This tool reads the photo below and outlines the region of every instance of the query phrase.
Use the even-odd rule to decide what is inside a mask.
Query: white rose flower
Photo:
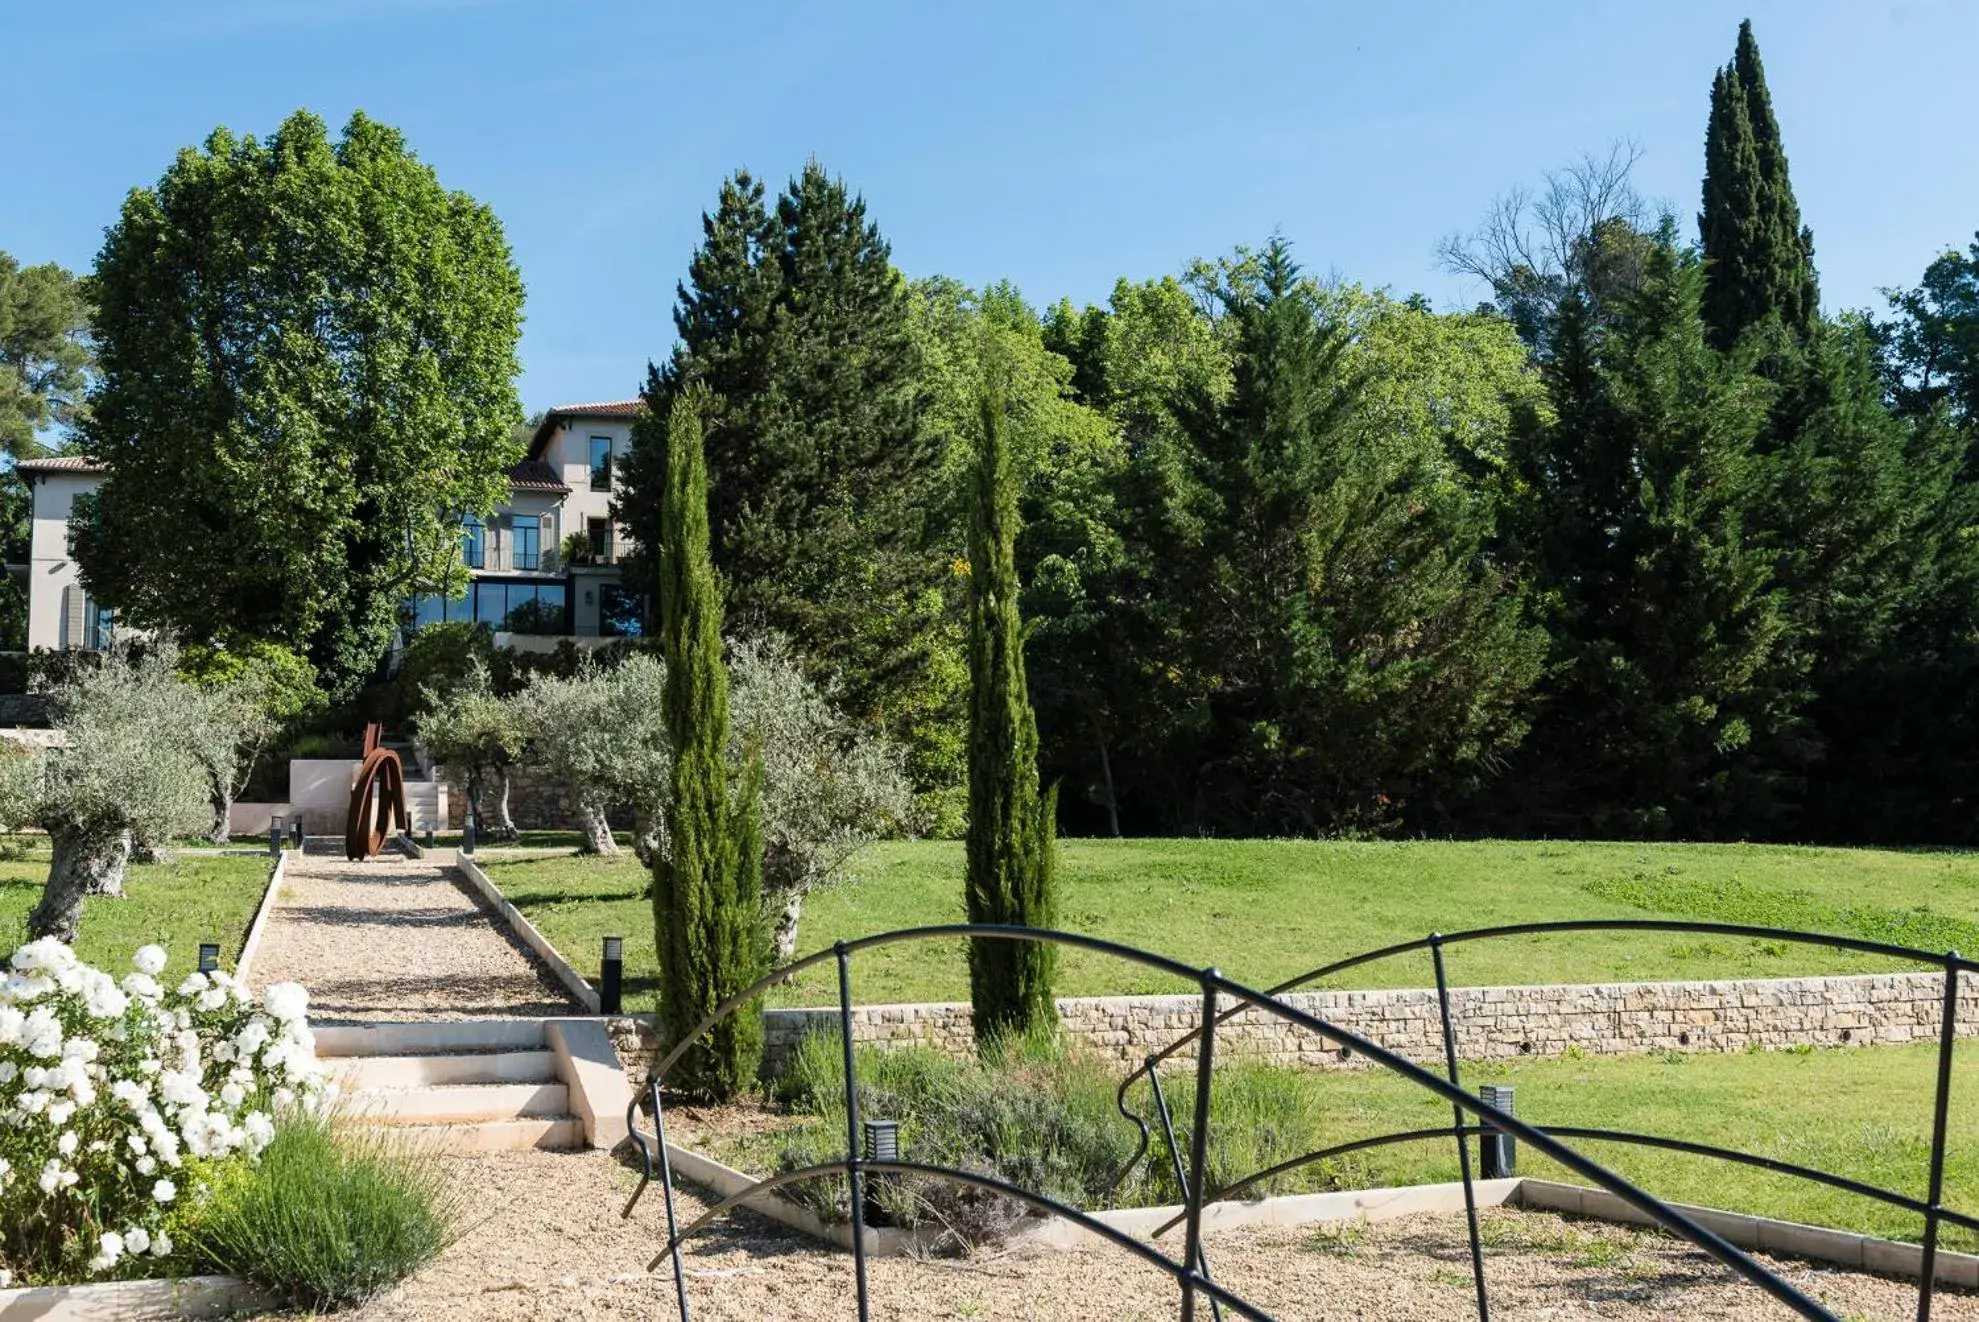
[[[177,1197],[177,1186],[169,1179],[160,1178],[154,1185],[151,1192],[154,1200],[162,1204],[169,1204]]]
[[[134,1167],[141,1176],[148,1177],[154,1174],[157,1169],[157,1161],[151,1155],[143,1155],[134,1163]]]
[[[130,1254],[137,1255],[145,1253],[150,1248],[150,1235],[142,1226],[133,1226],[126,1229],[122,1234],[123,1245]]]
[[[196,996],[206,991],[209,985],[209,981],[205,974],[195,971],[187,976],[178,986],[177,993],[183,997],[191,997]]]
[[[134,954],[132,963],[139,973],[149,976],[155,976],[163,971],[167,962],[167,953],[160,945],[148,944],[139,948]]]
[[[57,1149],[59,1154],[65,1157],[74,1155],[79,1146],[79,1138],[73,1130],[63,1132],[57,1142]]]
[[[163,1258],[169,1256],[173,1250],[173,1244],[167,1232],[161,1229],[151,1240],[151,1252],[154,1257]]]
[[[280,1021],[289,1022],[299,1021],[306,1017],[308,1006],[308,994],[301,985],[294,982],[282,982],[269,985],[264,991],[263,1004],[268,1014]]]

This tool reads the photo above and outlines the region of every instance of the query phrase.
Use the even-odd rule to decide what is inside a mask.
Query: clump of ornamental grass
[[[384,1130],[339,1125],[321,1113],[287,1118],[256,1162],[229,1170],[201,1212],[183,1231],[191,1256],[205,1267],[250,1280],[297,1309],[327,1310],[356,1305],[405,1278],[438,1255],[456,1236],[464,1209],[435,1156]]]

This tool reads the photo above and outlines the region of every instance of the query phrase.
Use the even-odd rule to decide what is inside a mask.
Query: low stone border
[[[0,1322],[151,1322],[164,1319],[228,1317],[269,1307],[274,1301],[264,1291],[238,1278],[208,1275],[175,1280],[149,1280],[0,1290]]]
[[[273,909],[278,901],[280,889],[284,883],[290,851],[286,849],[281,850],[273,865],[265,891],[245,938],[236,964],[234,976],[245,986],[251,976],[254,963]]]
[[[1202,1211],[1203,1229],[1375,1222],[1428,1213],[1458,1213],[1464,1209],[1464,1186],[1459,1182],[1273,1197],[1207,1204]],[[1916,1279],[1922,1270],[1922,1246],[1843,1231],[1672,1202],[1670,1206],[1744,1249],[1838,1265],[1852,1270]],[[1624,1224],[1655,1227],[1653,1219],[1607,1191],[1525,1177],[1474,1181],[1474,1196],[1479,1207],[1517,1206]],[[827,1224],[810,1211],[770,1191],[741,1205],[809,1236],[848,1250],[852,1241],[850,1224]],[[699,1153],[668,1143],[668,1157],[677,1176],[707,1188],[725,1200],[756,1184],[756,1179]],[[1012,1243],[1058,1251],[1104,1246],[1099,1236],[1072,1221],[1052,1216],[1019,1234]],[[1095,1219],[1140,1240],[1184,1212],[1180,1205],[1093,1212]],[[866,1229],[865,1251],[872,1256],[903,1256],[926,1252],[929,1246],[923,1234],[891,1227]],[[1961,1288],[1979,1288],[1979,1256],[1939,1249],[1934,1274],[1939,1282]]]
[[[499,890],[470,856],[457,854],[453,866],[477,894],[492,907],[521,941],[540,958],[563,988],[592,1015],[600,1014],[600,995],[554,946]]]

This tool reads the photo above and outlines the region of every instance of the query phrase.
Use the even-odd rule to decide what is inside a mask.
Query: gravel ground
[[[527,951],[447,868],[433,862],[384,856],[360,864],[321,856],[292,856],[256,962],[255,982],[298,981],[310,991],[312,1022],[562,1015],[576,1007]]]
[[[450,1159],[450,1167],[471,1207],[468,1233],[428,1270],[348,1317],[353,1322],[405,1322],[412,1319],[527,1322],[675,1317],[670,1273],[644,1270],[664,1239],[661,1193],[651,1188],[629,1221],[619,1217],[634,1174],[599,1154],[526,1153]],[[1494,1319],[1716,1322],[1793,1316],[1698,1255],[1660,1237],[1544,1213],[1507,1210],[1486,1213],[1487,1266]],[[1457,1322],[1475,1314],[1461,1217],[1425,1217],[1368,1226],[1231,1231],[1205,1241],[1217,1278],[1280,1318]],[[1117,1250],[1077,1252],[989,1253],[966,1260],[879,1259],[871,1264],[873,1319],[1173,1319],[1178,1295],[1166,1277]],[[855,1317],[850,1259],[746,1215],[730,1218],[691,1243],[686,1266],[695,1322],[804,1322]],[[1786,1262],[1787,1277],[1848,1319],[1913,1317],[1914,1286]],[[1934,1318],[1979,1321],[1979,1300],[1941,1292]],[[684,1194],[677,1205],[683,1218],[697,1214],[703,1204]]]

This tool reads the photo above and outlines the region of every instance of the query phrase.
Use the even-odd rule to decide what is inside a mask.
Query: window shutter
[[[85,625],[87,606],[85,594],[79,586],[68,585],[63,588],[61,626],[61,644],[64,648],[77,649],[83,648],[86,642]]]

